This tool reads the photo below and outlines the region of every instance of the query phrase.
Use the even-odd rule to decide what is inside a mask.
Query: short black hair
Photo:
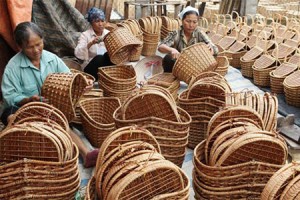
[[[34,33],[38,35],[41,39],[43,38],[43,34],[42,31],[35,23],[31,22],[22,22],[17,25],[14,31],[14,38],[18,46],[19,45],[21,48],[23,45],[23,44],[27,43],[29,39],[31,33]]]
[[[199,15],[196,11],[192,10],[185,12],[182,18],[183,21],[185,19],[187,15],[194,14],[197,16],[199,16]]]

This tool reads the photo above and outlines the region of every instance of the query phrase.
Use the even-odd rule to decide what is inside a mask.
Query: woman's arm
[[[159,51],[162,53],[170,54],[171,55],[173,59],[177,59],[178,58],[180,54],[177,49],[176,49],[172,47],[170,47],[165,44],[161,44],[158,48],[158,52]]]

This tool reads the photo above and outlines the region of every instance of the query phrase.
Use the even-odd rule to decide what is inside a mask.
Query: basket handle
[[[236,18],[237,20],[240,16],[238,12],[234,11],[232,11],[231,14],[231,18],[233,18],[233,14],[236,14]]]

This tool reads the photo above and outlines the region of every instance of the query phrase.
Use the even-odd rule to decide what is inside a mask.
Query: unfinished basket
[[[75,107],[87,85],[87,81],[85,77],[81,74],[75,73],[76,74],[56,73],[48,75],[42,87],[41,94],[44,97],[49,100],[49,104],[51,104],[63,112],[68,120],[68,121],[72,121],[72,119],[76,117]]]
[[[195,77],[201,73],[201,72],[210,71],[214,70],[217,66],[217,62],[213,56],[212,57],[211,53],[205,43],[198,43],[188,47],[182,51],[178,59],[177,59],[172,72],[174,76],[183,81],[187,83],[189,83],[192,77]]]
[[[111,31],[105,36],[103,40],[107,49],[111,62],[115,64],[120,64],[124,62],[129,60],[132,54],[136,52],[140,45],[142,45],[142,42],[129,32],[127,29],[119,27]]]
[[[99,148],[102,144],[102,143],[106,138],[115,128],[115,124],[113,118],[113,114],[116,109],[121,105],[118,98],[110,97],[103,97],[99,98],[95,98],[83,100],[80,103],[80,108],[83,130],[84,134],[93,146]]]

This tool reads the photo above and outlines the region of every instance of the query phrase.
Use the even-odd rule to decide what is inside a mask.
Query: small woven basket
[[[198,43],[188,47],[182,51],[179,57],[176,61],[172,72],[174,76],[183,81],[187,83],[189,83],[192,77],[196,77],[198,75],[202,72],[209,71],[213,71],[217,66],[217,62],[213,56],[212,57],[211,53],[205,43]]]
[[[47,76],[42,87],[41,95],[50,101],[48,102],[63,112],[68,120],[68,121],[72,121],[76,116],[75,107],[80,98],[84,91],[87,85],[87,81],[85,77],[81,74],[77,73],[73,74],[59,73],[55,73]]]
[[[220,75],[224,76],[226,75],[228,71],[229,63],[228,58],[225,56],[218,56],[217,59],[218,64],[216,70],[215,68],[215,72],[219,73]]]
[[[95,98],[83,100],[80,103],[80,108],[83,130],[84,134],[93,146],[99,148],[102,144],[102,143],[106,138],[115,128],[115,124],[112,116],[115,110],[121,105],[119,99],[112,97],[102,97],[100,98]]]
[[[111,62],[115,64],[120,64],[124,62],[129,60],[132,54],[137,52],[140,45],[142,45],[142,42],[133,35],[125,28],[116,28],[105,36],[103,40],[107,49]]]

